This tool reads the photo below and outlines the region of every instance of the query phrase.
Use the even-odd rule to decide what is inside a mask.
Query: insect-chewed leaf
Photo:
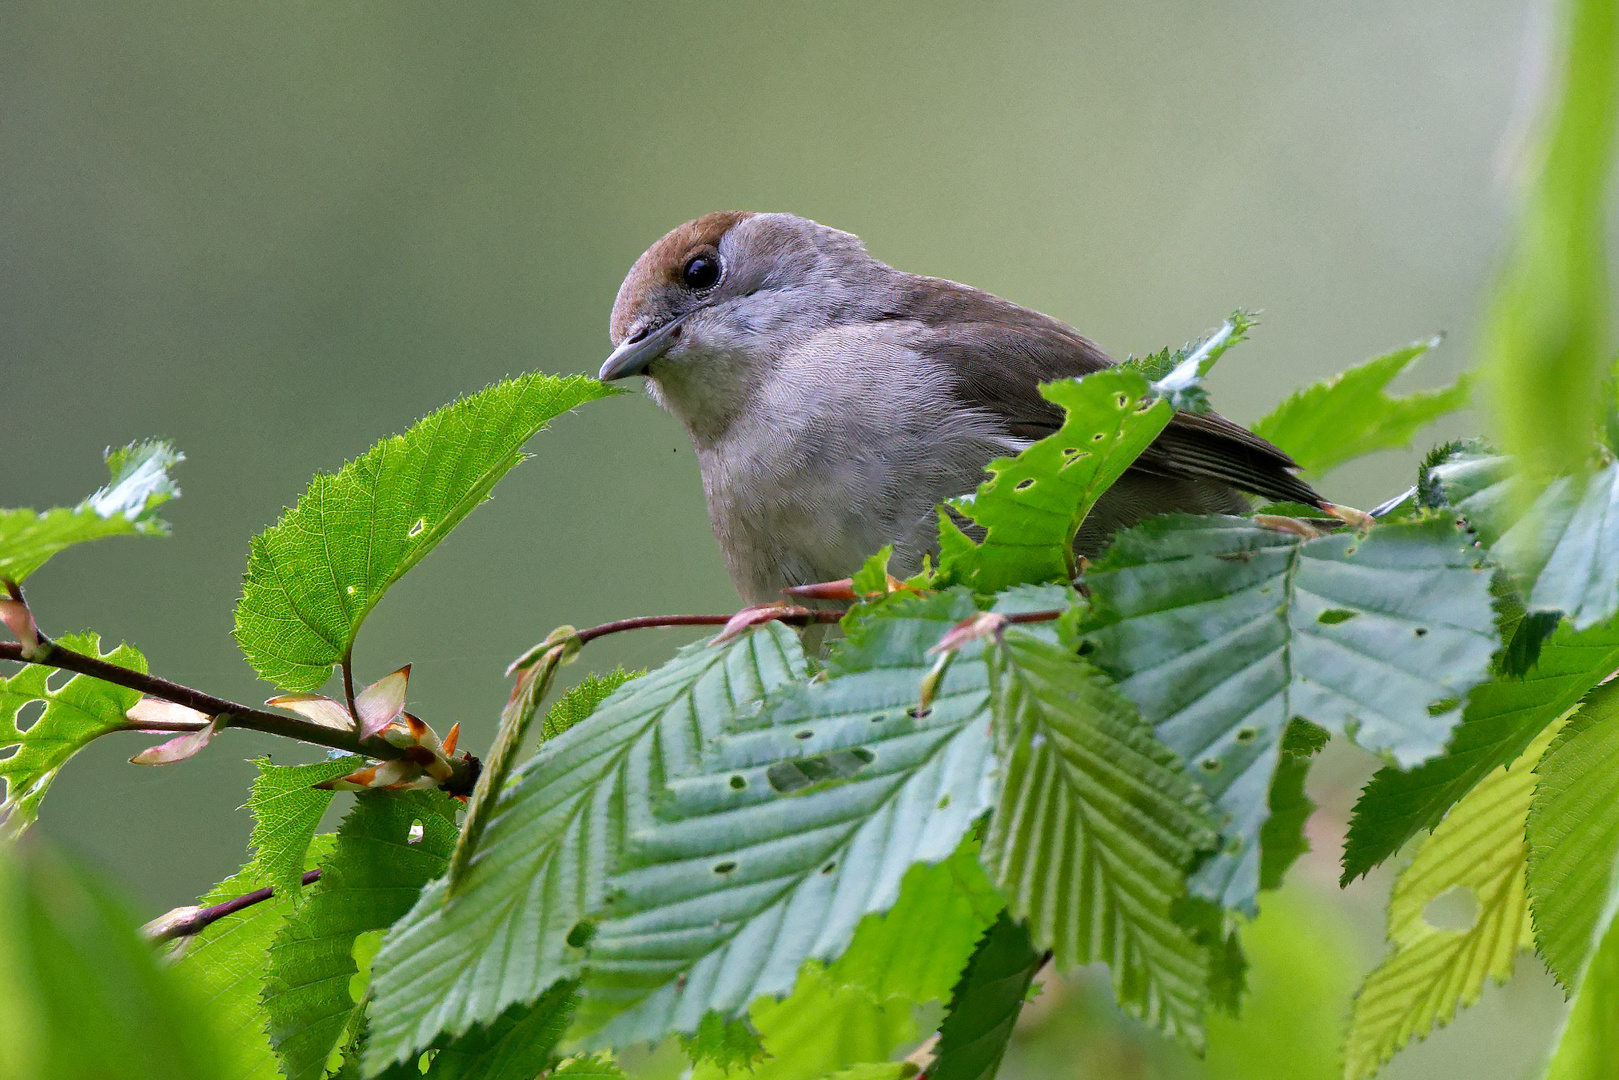
[[[26,509],[0,509],[0,578],[21,582],[59,551],[75,544],[117,535],[166,535],[169,526],[155,515],[157,507],[181,494],[167,471],[185,458],[169,444],[158,440],[131,445],[108,453],[107,462],[111,476],[109,484],[73,508],[54,508],[42,512]]]
[[[1619,794],[1613,783],[1619,763],[1619,684],[1607,683],[1590,693],[1535,769],[1539,778],[1528,820],[1527,837],[1529,844],[1528,889],[1538,952],[1559,982],[1572,992],[1611,916],[1610,904],[1619,857]]]
[[[1050,949],[1059,972],[1098,960],[1108,963],[1119,1005],[1177,1036],[1200,1045],[1211,974],[1209,948],[1178,921],[1174,909],[1186,894],[1187,875],[1201,854],[1215,849],[1219,835],[1203,792],[1130,703],[1099,671],[1061,647],[1010,629],[990,656],[998,741],[1003,774],[1001,795],[985,845],[984,861],[1008,899],[1011,917],[1026,920],[1036,948]]]
[[[1430,472],[1433,493],[1467,518],[1496,561],[1509,570],[1522,588],[1530,611],[1562,611],[1578,629],[1586,629],[1619,613],[1619,462],[1588,475],[1564,476],[1553,481],[1526,510],[1522,508],[1509,458],[1466,455],[1434,467]]]
[[[1469,691],[1487,678],[1498,638],[1491,605],[1490,581],[1467,534],[1448,521],[1432,520],[1379,525],[1364,535],[1340,533],[1312,539],[1259,527],[1241,518],[1160,517],[1122,533],[1086,577],[1094,606],[1083,631],[1095,650],[1089,658],[1114,678],[1230,818],[1226,850],[1197,871],[1192,890],[1228,906],[1252,911],[1261,873],[1260,830],[1268,814],[1267,797],[1287,722],[1299,715],[1409,766],[1441,752]]]
[[[317,788],[313,785],[349,774],[363,764],[364,758],[351,756],[298,766],[274,766],[267,757],[253,762],[259,769],[246,805],[255,818],[249,843],[255,852],[251,869],[283,900],[300,894],[307,849],[335,793]]]
[[[331,1051],[338,1046],[356,1008],[348,985],[358,969],[351,951],[359,934],[385,929],[413,906],[424,884],[443,873],[456,836],[454,801],[434,791],[401,793],[363,792],[342,824],[320,879],[278,932],[269,948],[263,1000],[271,1037],[288,1080],[321,1080]],[[412,823],[421,823],[421,837],[411,840]]]
[[[952,994],[928,1077],[932,1080],[991,1080],[996,1074],[1032,981],[1045,959],[1034,949],[1027,927],[1002,914],[981,939]]]
[[[938,659],[928,652],[958,621],[977,610],[969,593],[958,590],[918,599],[889,601],[836,647],[828,663],[829,680],[784,687],[757,718],[738,717],[710,746],[695,768],[668,777],[629,805],[627,836],[587,952],[582,1019],[604,1025],[594,1038],[616,1046],[694,1029],[711,1010],[735,1016],[757,997],[787,993],[805,960],[831,961],[844,952],[864,915],[890,909],[912,864],[945,860],[992,803],[987,673],[982,642],[967,643],[952,658],[927,709],[919,708],[920,683]]]
[[[662,668],[620,686],[584,721],[547,742],[513,774],[458,894],[446,903],[442,878],[390,932],[374,963],[372,1019],[365,1063],[372,1073],[433,1043],[441,1031],[459,1036],[476,1023],[491,1023],[513,1004],[535,1000],[555,983],[577,975],[593,930],[591,918],[604,900],[605,876],[630,825],[628,806],[643,807],[662,780],[693,769],[703,744],[743,713],[755,710],[768,692],[805,675],[805,661],[792,630],[770,622],[721,647],[690,645]]]
[[[1438,417],[1467,405],[1470,387],[1465,375],[1447,388],[1394,397],[1386,392],[1387,385],[1440,340],[1436,338],[1413,343],[1295,392],[1253,427],[1254,432],[1287,452],[1307,472],[1319,475],[1347,461],[1378,450],[1409,447],[1416,431]]]
[[[1514,760],[1549,723],[1570,711],[1590,689],[1619,667],[1619,620],[1580,633],[1563,624],[1542,646],[1537,664],[1520,679],[1497,678],[1474,689],[1445,754],[1409,772],[1390,767],[1378,770],[1356,803],[1344,851],[1344,883],[1372,869],[1421,831],[1434,828],[1448,810],[1485,776]]]
[[[521,447],[553,418],[577,406],[618,391],[581,376],[562,378],[533,374],[498,383],[432,413],[402,435],[387,438],[334,474],[318,474],[295,506],[252,542],[247,574],[235,617],[235,639],[259,675],[291,692],[312,691],[326,682],[334,665],[346,655],[362,622],[390,585],[433,549],[463,518],[487,498],[494,484],[522,459]]]
[[[1436,1026],[1448,1024],[1460,1007],[1476,1003],[1488,978],[1503,982],[1510,976],[1517,951],[1532,945],[1525,886],[1525,822],[1535,785],[1534,765],[1556,732],[1554,727],[1542,733],[1510,767],[1495,770],[1450,811],[1395,882],[1389,902],[1388,934],[1393,951],[1367,978],[1356,996],[1345,1051],[1345,1080],[1370,1076],[1414,1036],[1424,1037]],[[1471,925],[1465,929],[1436,927],[1425,917],[1429,904],[1455,890],[1470,893],[1476,910]]]
[[[996,459],[986,467],[993,476],[980,485],[975,495],[952,502],[953,508],[987,530],[982,544],[975,545],[941,512],[940,525],[947,537],[941,565],[945,580],[967,584],[980,592],[994,592],[1018,583],[1071,579],[1075,573],[1073,542],[1080,526],[1094,504],[1170,422],[1175,411],[1169,401],[1154,395],[1151,384],[1139,371],[1115,367],[1076,379],[1042,385],[1041,395],[1067,410],[1063,427],[1011,458]]]
[[[132,727],[125,714],[141,700],[141,693],[84,675],[74,675],[53,690],[49,682],[58,669],[31,664],[9,678],[0,678],[0,752],[15,747],[9,756],[0,757],[0,779],[4,782],[5,798],[0,803],[0,838],[17,836],[35,820],[48,787],[65,762],[97,736]],[[102,655],[98,634],[75,634],[62,636],[56,643],[63,648],[90,656],[145,674],[148,668],[144,656],[127,644]],[[19,726],[20,710],[34,702],[44,702],[44,709],[25,730]]]

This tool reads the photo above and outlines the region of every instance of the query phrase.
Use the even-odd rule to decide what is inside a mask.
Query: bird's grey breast
[[[985,463],[1021,447],[991,415],[963,407],[950,391],[951,374],[916,348],[917,326],[902,321],[850,323],[823,329],[784,347],[774,359],[755,399],[720,440],[698,452],[710,516],[734,582],[750,604],[776,600],[783,586],[846,576],[884,544],[895,544],[895,572],[911,572],[936,542],[935,506],[946,498],[972,490],[982,478]]]

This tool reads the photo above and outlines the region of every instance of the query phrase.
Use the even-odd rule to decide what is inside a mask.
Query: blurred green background
[[[1510,163],[1533,13],[1525,0],[1368,0],[1354,5],[1293,2],[604,4],[7,0],[0,21],[0,506],[72,503],[102,482],[101,448],[148,435],[171,437],[187,454],[171,540],[114,542],[64,555],[30,581],[30,596],[48,633],[87,627],[138,644],[158,672],[243,700],[265,697],[227,635],[249,538],[298,495],[313,470],[333,467],[453,396],[518,370],[595,371],[615,288],[634,257],[672,225],[714,208],[788,209],[863,235],[875,255],[906,269],[963,280],[1064,318],[1122,357],[1195,338],[1235,306],[1264,309],[1263,327],[1215,373],[1217,406],[1252,421],[1294,387],[1416,337],[1449,332],[1410,384],[1437,385],[1471,363],[1484,290],[1508,228]],[[356,651],[362,679],[413,661],[412,707],[442,731],[459,719],[474,750],[493,735],[506,661],[559,623],[736,606],[705,519],[693,458],[677,425],[637,394],[563,418],[482,510],[376,610]],[[124,765],[134,740],[103,739],[66,769],[45,805],[42,830],[112,870],[151,911],[187,901],[238,866],[250,824],[240,805],[258,753],[291,763],[311,756],[252,734],[230,733],[199,759],[158,772]],[[1367,762],[1341,749],[1318,772],[1318,847],[1275,919],[1319,991],[1268,1020],[1279,1030],[1337,1032],[1350,985],[1380,954],[1382,878],[1336,893],[1336,834]],[[1528,961],[1525,976],[1394,1065],[1389,1076],[1522,1077],[1538,1060],[1560,1004]],[[1008,1076],[1148,1076],[1167,1068],[1080,984],[1032,1010]],[[1385,454],[1328,478],[1329,496],[1366,506],[1407,484],[1415,455]],[[658,663],[685,636],[655,631],[593,645],[582,667]],[[1215,1075],[1315,1076],[1326,1064],[1276,1050],[1271,1073],[1209,1065]],[[1478,419],[1460,416],[1433,436],[1474,431]]]

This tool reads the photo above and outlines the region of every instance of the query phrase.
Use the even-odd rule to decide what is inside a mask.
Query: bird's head
[[[691,426],[734,409],[788,346],[838,322],[869,317],[880,305],[889,268],[868,256],[859,238],[790,214],[711,213],[677,227],[651,246],[631,268],[617,295],[609,327],[614,348],[598,376],[605,382],[634,375],[648,376],[657,399]]]

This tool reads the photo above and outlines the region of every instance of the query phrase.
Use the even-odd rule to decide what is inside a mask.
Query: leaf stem
[[[24,656],[23,645],[0,641],[0,659],[59,668],[139,691],[145,695],[179,704],[211,716],[228,716],[225,726],[257,731],[383,760],[406,758],[410,751],[393,746],[378,736],[361,740],[354,732],[337,731],[295,717],[255,708],[61,647],[40,635],[42,644],[49,647],[33,659]],[[471,756],[451,762],[455,772],[441,787],[452,794],[470,794],[481,764]],[[142,725],[132,725],[125,730],[142,730]]]
[[[148,924],[148,941],[161,942],[197,934],[218,920],[267,900],[274,895],[274,888],[267,886],[223,902],[195,910],[186,915],[175,917],[178,913],[189,909],[179,909]],[[320,879],[323,870],[316,868],[302,873],[302,884],[309,885]]]

